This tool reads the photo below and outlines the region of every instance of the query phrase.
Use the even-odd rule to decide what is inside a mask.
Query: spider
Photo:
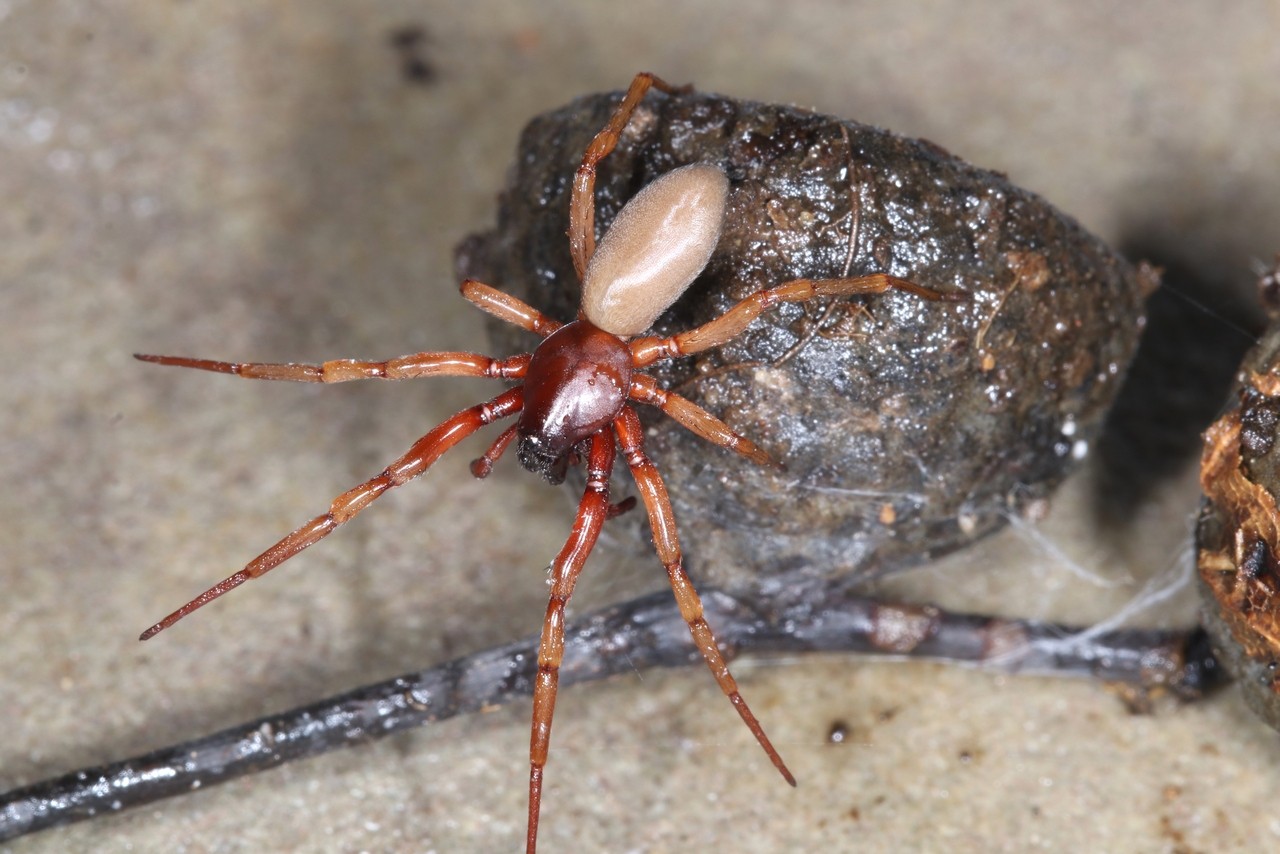
[[[568,540],[551,565],[550,597],[542,628],[534,687],[526,851],[535,852],[543,781],[565,639],[565,611],[577,581],[607,519],[632,507],[634,499],[611,505],[608,490],[616,454],[620,449],[646,508],[656,550],[694,642],[720,687],[783,778],[794,787],[795,779],[739,691],[703,613],[702,603],[687,573],[664,480],[645,451],[642,427],[633,403],[653,405],[698,436],[762,465],[777,465],[762,449],[690,400],[665,390],[641,370],[655,363],[718,347],[743,332],[756,318],[779,303],[877,293],[896,288],[931,301],[957,298],[880,272],[851,278],[797,279],[755,292],[715,319],[695,329],[664,338],[642,335],[700,274],[716,247],[725,217],[730,182],[721,166],[703,162],[678,167],[650,183],[624,206],[596,247],[594,189],[597,166],[615,147],[636,108],[651,87],[671,95],[689,91],[644,72],[636,76],[604,128],[591,141],[576,172],[571,190],[568,233],[573,264],[583,289],[578,318],[564,325],[516,298],[478,281],[464,280],[460,294],[483,311],[543,338],[533,351],[501,360],[469,352],[424,352],[381,361],[335,360],[320,364],[234,363],[173,356],[135,355],[144,361],[268,380],[331,383],[370,378],[399,379],[449,375],[515,380],[518,384],[485,403],[460,411],[430,431],[381,473],[335,498],[327,511],[294,531],[237,571],[143,632],[145,641],[244,582],[260,576],[332,533],[386,492],[422,474],[448,450],[486,425],[519,415],[470,466],[475,477],[483,479],[513,442],[521,465],[556,485],[563,481],[569,466],[586,461],[586,484]]]

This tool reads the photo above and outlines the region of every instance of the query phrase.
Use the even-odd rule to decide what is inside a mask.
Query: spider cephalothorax
[[[489,401],[459,412],[423,436],[401,457],[376,476],[334,499],[328,511],[291,533],[240,570],[145,631],[145,640],[248,579],[258,577],[332,532],[383,493],[423,473],[449,449],[487,424],[520,414],[471,467],[482,478],[514,440],[521,465],[554,483],[563,481],[568,466],[579,459],[587,465],[586,485],[569,539],[552,564],[550,597],[540,643],[533,707],[527,849],[535,849],[541,794],[564,642],[565,607],[605,520],[619,509],[609,503],[609,485],[617,449],[621,450],[647,511],[656,549],[693,639],[720,686],[786,781],[796,783],[741,695],[702,613],[702,604],[687,575],[666,485],[646,453],[635,402],[655,406],[697,435],[759,463],[771,462],[761,449],[696,404],[664,389],[642,369],[659,361],[708,350],[736,337],[756,318],[778,303],[901,289],[927,299],[945,298],[932,290],[883,274],[831,279],[797,279],[755,293],[704,326],[668,337],[640,337],[702,271],[714,251],[724,219],[730,183],[718,164],[697,163],[674,169],[648,185],[621,210],[596,249],[593,198],[596,165],[614,148],[636,105],[652,86],[669,93],[676,90],[650,74],[638,75],[607,125],[592,141],[575,176],[570,206],[569,245],[583,289],[579,317],[564,326],[516,298],[474,280],[463,281],[461,294],[486,312],[544,338],[532,352],[501,360],[464,352],[426,352],[383,361],[336,360],[321,365],[234,363],[165,356],[138,356],[145,361],[236,374],[250,378],[329,383],[365,378],[400,379],[440,375],[479,376],[514,380],[520,383]]]
[[[583,319],[562,327],[542,342],[532,355],[525,381],[525,406],[518,423],[517,457],[527,470],[543,475],[551,483],[563,482],[569,452],[592,435],[609,428],[626,403],[631,385],[632,359],[630,350],[622,340]]]

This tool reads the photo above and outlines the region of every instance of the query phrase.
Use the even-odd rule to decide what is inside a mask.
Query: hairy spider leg
[[[492,316],[545,338],[560,328],[563,324],[539,311],[518,298],[474,279],[466,279],[460,285],[460,291],[463,297]]]
[[[539,645],[537,674],[535,680],[530,747],[530,771],[527,840],[527,853],[535,852],[541,799],[543,772],[547,761],[560,669],[565,647],[565,609],[585,562],[598,539],[605,520],[615,514],[609,502],[609,483],[615,456],[613,435],[606,429],[592,435],[587,465],[587,481],[570,536],[552,564],[550,595]]]
[[[523,407],[523,387],[515,387],[485,403],[468,408],[452,416],[415,442],[408,451],[379,474],[334,499],[328,511],[287,535],[240,570],[206,591],[141,634],[140,640],[147,640],[196,610],[250,579],[257,578],[330,534],[335,529],[355,516],[386,491],[399,486],[422,474],[448,450],[487,424],[518,413]]]
[[[724,344],[739,335],[757,318],[780,303],[797,303],[824,296],[849,296],[882,293],[890,289],[897,289],[931,301],[964,301],[968,296],[962,293],[943,293],[885,273],[876,273],[850,278],[810,279],[795,279],[774,287],[762,289],[746,297],[718,317],[694,329],[665,338],[652,337],[638,338],[630,344],[636,369],[644,367],[662,359],[697,353]]]
[[[780,464],[747,438],[732,430],[727,424],[686,398],[662,388],[653,377],[643,374],[633,374],[629,395],[630,399],[656,407],[684,427],[706,441],[733,451],[758,464],[780,469]]]
[[[594,253],[595,245],[595,210],[594,189],[597,166],[614,148],[637,106],[651,87],[670,94],[693,91],[691,86],[672,86],[651,73],[642,72],[637,74],[605,127],[599,131],[587,148],[575,175],[570,199],[569,236],[571,253],[578,280],[583,282],[587,265]]]
[[[672,589],[683,618],[688,625],[694,641],[720,687],[774,765],[790,785],[795,786],[796,781],[745,701],[718,647],[712,631],[704,617],[702,603],[683,566],[683,559],[673,512],[663,479],[643,449],[643,429],[633,406],[626,405],[614,423],[621,449],[647,510],[656,551],[667,572]]]
[[[350,359],[332,360],[319,364],[287,363],[239,363],[182,357],[135,354],[136,359],[153,363],[230,374],[252,379],[321,383],[335,383],[363,379],[405,379],[438,376],[467,376],[512,379],[523,378],[530,359],[530,353],[499,360],[469,352],[423,352],[380,361],[370,361]],[[484,311],[502,320],[545,338],[562,325],[515,297],[475,280],[467,279],[459,285],[462,296]]]
[[[371,361],[350,359],[332,360],[319,364],[289,363],[240,363],[181,357],[144,354],[134,354],[137,360],[153,363],[235,375],[250,379],[320,383],[330,384],[362,379],[386,379],[393,380],[439,376],[462,376],[516,379],[524,376],[531,357],[528,353],[501,360],[466,352],[423,352],[380,361]]]

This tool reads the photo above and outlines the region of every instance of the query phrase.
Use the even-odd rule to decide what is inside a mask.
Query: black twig
[[[0,795],[0,841],[149,803],[402,730],[497,706],[530,694],[536,666],[536,638],[508,644],[143,755],[41,781]],[[1054,624],[948,613],[932,607],[893,605],[853,596],[772,612],[759,611],[726,594],[712,591],[703,596],[708,617],[728,655],[817,652],[893,654],[975,664],[1005,672],[1086,676],[1128,684],[1143,693],[1163,689],[1185,699],[1197,698],[1224,679],[1201,632],[1122,630],[1091,637]],[[571,627],[560,677],[562,687],[651,667],[676,667],[701,662],[669,593],[663,592],[600,611]]]

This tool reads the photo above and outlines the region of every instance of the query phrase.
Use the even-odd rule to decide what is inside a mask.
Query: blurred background
[[[1236,358],[1258,329],[1252,283],[1280,246],[1280,8],[1271,2],[1053,3],[634,2],[118,3],[0,0],[0,550],[0,709],[8,724],[0,751],[0,790],[151,749],[536,632],[546,604],[542,571],[568,533],[573,502],[506,463],[484,484],[467,476],[468,447],[287,566],[143,646],[136,634],[372,474],[440,419],[493,390],[480,380],[319,387],[257,384],[136,364],[133,351],[294,362],[486,347],[481,316],[456,296],[451,249],[466,234],[489,227],[520,128],[532,116],[584,93],[623,88],[640,69],[742,98],[794,103],[929,139],[1042,195],[1124,252],[1166,268],[1139,394],[1127,398],[1112,434],[1035,529],[1023,525],[973,552],[884,584],[884,592],[971,609],[1088,623],[1112,617],[1137,596],[1161,600],[1134,618],[1143,625],[1190,626],[1196,615],[1186,576],[1194,511],[1196,435],[1219,407]],[[797,791],[783,785],[702,668],[637,675],[561,693],[540,834],[546,851],[792,850],[925,851],[1228,851],[1276,847],[1280,745],[1230,690],[1200,705],[1135,716],[1102,685],[1008,678],[942,666],[830,658],[737,662],[744,692],[801,781]],[[3,851],[513,851],[524,837],[529,705],[515,705],[0,847]],[[666,583],[655,558],[622,542],[596,552],[575,601],[577,613]]]

